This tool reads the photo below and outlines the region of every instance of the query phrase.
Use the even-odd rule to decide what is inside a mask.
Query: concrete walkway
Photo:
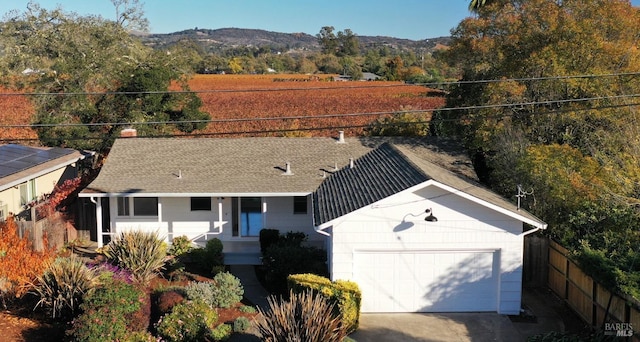
[[[250,265],[230,265],[230,273],[240,279],[244,289],[244,297],[254,305],[264,311],[268,308],[267,298],[269,294],[259,282],[256,276],[254,266]]]

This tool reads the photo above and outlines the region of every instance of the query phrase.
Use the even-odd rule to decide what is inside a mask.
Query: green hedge
[[[343,324],[344,324],[348,334],[356,331],[359,325],[359,318],[361,303],[361,292],[357,284],[351,281],[339,280],[333,282],[327,278],[313,274],[296,274],[288,276],[287,280],[289,289],[296,293],[301,293],[309,289],[313,291],[321,294],[328,299],[334,305],[334,309],[337,310],[336,314],[340,316]]]

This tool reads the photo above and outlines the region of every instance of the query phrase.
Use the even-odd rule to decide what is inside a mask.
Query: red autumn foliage
[[[47,248],[48,244],[45,237],[42,245],[45,246],[43,252],[37,252],[32,249],[32,242],[26,237],[21,238],[18,234],[18,228],[12,216],[8,217],[6,221],[0,224],[0,297],[5,298],[9,295],[14,295],[20,297],[25,294],[38,275],[42,274],[55,255],[54,250]]]
[[[45,201],[38,209],[39,216],[44,217],[50,216],[58,210],[63,210],[67,200],[71,195],[77,192],[82,184],[82,177],[77,177],[75,178],[66,180],[61,184],[55,186],[51,194],[47,197]]]
[[[332,82],[329,75],[317,76],[295,75],[197,75],[188,82],[191,89],[197,92],[203,103],[202,110],[208,112],[213,120],[238,120],[234,122],[212,122],[202,131],[216,135],[254,135],[260,132],[273,135],[294,134],[281,131],[301,129],[298,135],[317,136],[334,135],[336,127],[357,127],[345,130],[349,135],[362,135],[363,127],[381,116],[372,113],[401,111],[403,107],[429,112],[444,105],[444,99],[440,96],[433,96],[431,90],[422,86],[393,81],[357,82]],[[0,97],[0,125],[29,125],[35,112],[27,96],[5,95]],[[29,127],[11,127],[0,130],[0,139],[36,139],[38,135]],[[0,88],[0,95],[13,92]],[[277,119],[284,117],[302,117],[297,119]],[[324,130],[317,130],[318,127],[328,127]],[[268,120],[254,120],[257,118],[268,118]],[[176,85],[172,90],[179,90]]]

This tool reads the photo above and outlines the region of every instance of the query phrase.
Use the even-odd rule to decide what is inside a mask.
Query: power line
[[[584,98],[546,101],[525,102],[505,104],[481,105],[473,106],[409,110],[355,113],[331,114],[323,115],[272,117],[236,118],[220,119],[198,120],[170,121],[158,121],[136,122],[127,123],[123,122],[83,123],[30,124],[6,125],[0,125],[0,128],[38,128],[61,127],[85,127],[108,126],[138,126],[147,125],[170,124],[230,123],[239,122],[275,121],[292,120],[300,120],[323,119],[355,117],[366,116],[378,116],[409,113],[418,113],[438,111],[440,112],[483,109],[506,108],[544,105],[546,106],[573,103],[579,103],[602,100],[629,99],[640,97],[640,93],[624,95],[604,96]],[[627,105],[621,106],[632,106],[635,104]],[[604,107],[607,108],[616,108],[614,107]]]
[[[357,129],[371,127],[370,123],[360,125],[337,125],[317,127],[295,128],[286,129],[282,128],[276,129],[268,129],[237,131],[215,132],[184,133],[172,134],[165,134],[145,136],[139,136],[139,138],[158,138],[181,137],[206,137],[236,135],[246,135],[257,134],[261,135],[305,131],[317,131],[347,129]],[[580,112],[596,110],[636,106],[640,106],[640,102],[632,103],[585,108],[571,109],[561,109],[550,111],[528,113],[532,115],[547,115],[558,114],[568,112]],[[457,121],[457,119],[434,119],[411,122],[403,122],[377,123],[383,126],[408,126],[416,124],[426,124],[436,122]],[[67,137],[64,139],[68,141],[85,140],[94,140],[105,141],[113,138],[102,135],[94,137],[90,136],[74,137]],[[38,141],[41,139],[35,138],[16,138],[10,139],[0,139],[0,142],[31,141]],[[486,119],[500,119],[514,116],[515,114],[504,114],[500,115],[485,116]],[[45,141],[56,141],[52,138],[50,139],[45,139]],[[416,111],[420,113],[425,111]]]

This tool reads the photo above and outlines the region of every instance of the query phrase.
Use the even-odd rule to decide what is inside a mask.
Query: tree
[[[399,112],[378,118],[368,126],[365,130],[368,135],[375,136],[406,136],[410,137],[423,136],[427,136],[429,131],[429,119],[431,114],[427,112],[419,112],[411,111],[411,108],[404,108]]]
[[[135,30],[139,30],[145,32],[148,30],[149,22],[144,16],[143,3],[140,3],[139,0],[110,0],[116,11],[116,22],[122,27],[130,31]]]
[[[345,29],[344,31],[339,31],[337,35],[337,39],[339,44],[338,56],[356,56],[360,54],[360,50],[359,41],[356,35],[349,29]]]
[[[349,29],[344,30],[346,31],[339,31],[336,36],[333,26],[324,26],[316,36],[321,47],[323,54],[332,54],[339,57],[346,56],[356,56],[360,54],[359,40],[355,34]]]
[[[450,50],[440,53],[451,65],[462,69],[462,81],[451,88],[446,99],[446,109],[435,113],[431,128],[436,134],[458,136],[472,152],[482,179],[504,195],[513,196],[515,185],[528,180],[536,193],[546,193],[536,197],[536,205],[528,204],[554,228],[569,222],[569,215],[588,203],[608,207],[636,207],[640,180],[640,142],[637,138],[640,128],[637,108],[615,97],[640,92],[640,77],[628,74],[640,70],[640,51],[637,47],[637,33],[640,29],[640,12],[626,1],[612,0],[565,0],[489,1],[473,17],[463,20],[454,30]],[[577,186],[575,176],[584,173],[584,169],[565,173],[560,160],[570,158],[591,171],[581,182],[598,186],[588,191],[573,192],[579,204],[562,197],[570,193],[569,186]],[[545,181],[533,173],[544,169],[545,165],[554,165]],[[550,187],[562,187],[563,191],[548,191]],[[480,107],[476,109],[456,109],[456,108]],[[605,230],[612,227],[598,227]]]
[[[335,30],[333,26],[324,26],[316,36],[317,38],[323,54],[335,54],[338,49],[338,41],[334,31]]]
[[[107,149],[123,124],[131,123],[158,122],[189,119],[207,119],[208,115],[199,111],[199,100],[192,93],[166,94],[170,84],[174,83],[188,91],[185,76],[191,69],[189,54],[177,47],[167,51],[154,51],[135,40],[119,23],[92,16],[83,17],[57,9],[48,11],[31,2],[26,12],[7,19],[2,25],[0,36],[1,47],[5,52],[0,59],[3,78],[11,86],[43,94],[31,97],[35,108],[34,126],[42,144],[49,146],[61,146],[102,151]],[[203,127],[203,124],[168,125],[170,124],[140,125],[141,130],[150,133],[170,133],[175,129],[187,132]],[[27,77],[21,75],[25,68],[38,71]],[[132,91],[128,94],[113,94],[119,91]],[[150,91],[164,92],[162,94],[146,94]],[[117,3],[129,4],[128,0]]]

